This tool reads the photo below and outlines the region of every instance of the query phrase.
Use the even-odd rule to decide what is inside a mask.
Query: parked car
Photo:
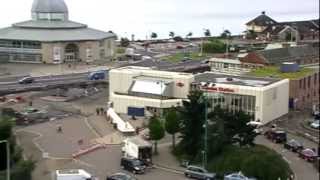
[[[320,127],[320,120],[316,120],[310,124],[310,128],[311,127],[315,129],[319,129]]]
[[[121,165],[122,169],[124,169],[133,173],[134,174],[141,174],[145,173],[145,171],[146,167],[142,161],[138,159],[134,159],[123,157],[122,159],[121,157],[121,162],[120,167]]]
[[[17,82],[20,84],[29,84],[34,82],[35,81],[33,77],[29,76],[28,77],[24,77]]]
[[[306,160],[310,162],[314,162],[317,158],[318,157],[317,153],[313,150],[309,148],[308,148],[306,149],[305,149],[300,152],[299,153],[299,157],[301,157],[301,158]]]
[[[106,180],[136,180],[138,179],[134,177],[124,173],[117,173],[112,175],[107,177]]]
[[[229,174],[224,176],[224,180],[256,180],[256,178],[249,178],[245,176],[240,172],[236,173]]]
[[[284,146],[285,149],[288,149],[294,152],[299,152],[304,149],[303,148],[302,142],[301,144],[299,141],[298,141],[294,139],[291,139],[291,140],[285,143]]]
[[[186,177],[197,179],[206,180],[214,180],[216,176],[216,174],[214,173],[210,173],[205,169],[201,167],[195,166],[188,166],[184,173]]]
[[[272,141],[276,143],[283,143],[287,141],[287,135],[285,131],[279,130],[268,130],[265,134],[266,137]]]

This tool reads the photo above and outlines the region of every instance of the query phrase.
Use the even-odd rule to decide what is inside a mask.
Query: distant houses
[[[308,20],[304,21],[298,21],[278,22],[270,17],[263,11],[259,16],[250,21],[246,23],[247,31],[247,35],[250,31],[250,33],[255,33],[257,39],[264,40],[300,41],[310,41],[319,39],[319,19]]]

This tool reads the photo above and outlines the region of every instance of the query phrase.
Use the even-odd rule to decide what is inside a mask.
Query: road
[[[82,83],[91,82],[88,78],[88,73],[77,73],[73,74],[68,74],[62,75],[48,76],[34,77],[36,81],[30,84],[19,84],[18,81],[21,77],[21,76],[5,78],[1,78],[0,81],[0,94],[5,94],[17,92],[22,91],[30,90],[38,88],[45,88],[49,86],[66,85],[71,84]],[[108,75],[106,79],[107,81],[108,79]]]

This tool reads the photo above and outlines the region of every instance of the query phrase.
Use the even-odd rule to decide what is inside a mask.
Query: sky
[[[71,20],[87,24],[93,28],[107,31],[111,30],[116,33],[121,37],[124,36],[131,37],[131,33],[135,35],[136,39],[144,39],[149,36],[152,32],[156,32],[160,38],[167,38],[170,31],[174,31],[178,35],[184,36],[189,32],[193,32],[194,36],[201,36],[203,33],[203,29],[210,29],[213,35],[218,35],[225,29],[229,30],[234,34],[239,34],[245,30],[245,23],[259,15],[263,11],[272,18],[277,21],[306,20],[319,18],[319,0],[89,0],[65,0],[69,9],[69,16]],[[9,26],[13,23],[29,20],[31,15],[30,13],[33,0],[1,0],[0,11],[0,28]]]

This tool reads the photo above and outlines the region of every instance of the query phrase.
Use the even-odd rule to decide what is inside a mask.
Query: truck
[[[56,170],[53,174],[53,180],[95,180],[95,178],[89,173],[82,169],[72,169],[68,170]]]
[[[96,72],[91,72],[88,76],[88,80],[102,80],[106,78],[106,71],[94,71]]]
[[[125,139],[123,142],[122,152],[123,152],[124,157],[126,157],[138,159],[142,161],[147,165],[148,165],[151,163],[152,159],[152,146],[149,142],[144,140],[140,137],[139,136],[135,136],[135,137]]]

